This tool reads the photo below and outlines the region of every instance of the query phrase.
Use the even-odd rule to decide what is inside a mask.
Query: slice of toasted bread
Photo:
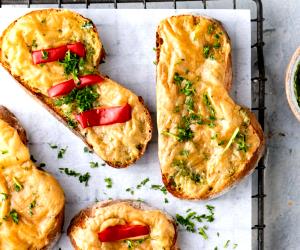
[[[63,66],[58,62],[53,62],[36,65],[32,63],[31,54],[32,50],[52,48],[75,42],[81,42],[85,45],[86,53],[82,75],[91,72],[98,74],[97,68],[105,53],[95,26],[92,21],[72,11],[57,9],[45,9],[31,12],[21,17],[10,25],[3,33],[0,39],[0,62],[27,92],[37,100],[52,114],[78,136],[105,161],[111,166],[118,168],[124,168],[138,160],[144,153],[152,134],[152,123],[150,114],[145,105],[142,98],[137,96],[132,92],[106,77],[102,83],[95,86],[99,98],[93,103],[94,109],[98,106],[119,106],[129,102],[132,109],[132,119],[124,123],[119,123],[111,125],[93,127],[82,129],[75,119],[75,115],[81,111],[75,108],[73,104],[58,105],[58,98],[49,98],[47,89],[70,78],[64,72]]]
[[[201,16],[184,15],[170,17],[164,20],[159,24],[156,35],[157,41],[157,119],[159,138],[159,157],[163,181],[168,191],[179,198],[186,199],[209,199],[220,195],[236,184],[246,176],[250,174],[263,154],[265,142],[263,132],[255,117],[249,110],[234,103],[228,92],[231,86],[232,77],[231,56],[231,46],[229,37],[220,22],[213,19]]]
[[[114,221],[109,221],[112,223],[118,224],[117,219],[121,223],[133,223],[149,225],[150,229],[150,234],[144,242],[140,243],[142,245],[135,245],[135,249],[164,249],[177,250],[177,235],[176,224],[172,217],[146,204],[146,203],[134,200],[106,200],[98,203],[79,212],[71,221],[67,232],[74,248],[77,250],[89,249],[93,246],[94,248],[101,249],[102,245],[116,250],[127,249],[128,247],[125,242],[121,241],[106,243],[101,243],[98,239],[97,233],[109,226],[113,226],[107,221],[114,217]],[[99,222],[102,211],[105,215],[100,219],[104,219],[104,223]],[[90,240],[83,239],[89,234]],[[156,238],[151,238],[153,232]],[[93,224],[92,229],[90,226],[89,222]],[[129,220],[134,217],[134,222]],[[109,215],[113,213],[113,217]]]
[[[16,117],[4,106],[0,106],[0,145],[1,149],[0,162],[1,167],[0,172],[0,193],[8,195],[0,204],[1,225],[0,230],[0,249],[51,249],[60,236],[63,225],[64,215],[64,196],[63,191],[57,181],[51,176],[45,172],[38,169],[30,159],[30,155],[26,145],[27,141],[26,132]],[[16,212],[14,218],[11,214],[12,210]],[[16,184],[20,186],[16,190]]]

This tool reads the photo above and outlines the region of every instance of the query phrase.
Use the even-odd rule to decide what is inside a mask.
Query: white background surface
[[[108,166],[92,169],[88,166],[90,161],[98,161],[101,166],[102,161],[95,155],[88,154],[83,152],[84,144],[47,112],[21,89],[9,75],[1,67],[0,72],[0,104],[5,105],[15,113],[27,131],[29,139],[31,152],[38,161],[48,164],[45,169],[53,174],[59,181],[66,193],[66,215],[64,233],[56,248],[72,249],[65,232],[71,218],[81,209],[93,203],[97,199],[141,198],[151,205],[167,211],[172,215],[178,213],[183,215],[186,209],[190,208],[201,213],[205,211],[205,203],[215,206],[215,222],[209,224],[208,234],[209,240],[205,241],[200,235],[188,233],[180,230],[179,237],[180,245],[183,250],[213,249],[217,246],[222,249],[226,241],[231,240],[228,249],[232,249],[233,243],[238,243],[237,249],[251,249],[251,180],[248,178],[228,193],[217,199],[207,202],[196,202],[182,201],[169,195],[165,196],[170,200],[168,204],[164,203],[164,196],[161,192],[150,189],[151,184],[162,184],[157,154],[157,137],[155,128],[153,137],[143,158],[130,168],[121,170],[114,169]],[[155,45],[155,31],[157,25],[162,18],[175,14],[173,10],[82,10],[75,10],[93,20],[97,27],[107,53],[106,62],[100,66],[100,71],[143,97],[150,110],[155,124],[155,67],[152,63],[155,59],[155,53],[152,49]],[[232,92],[235,100],[247,106],[251,105],[250,72],[250,59],[250,13],[246,10],[180,10],[175,13],[185,13],[189,12],[209,15],[222,21],[232,41],[233,53],[234,87]],[[89,171],[92,175],[88,188],[79,183],[78,179],[64,175],[59,173],[58,167],[68,167],[82,173]],[[0,32],[16,18],[29,10],[23,9],[0,9]],[[134,187],[141,181],[149,176],[150,182],[132,196],[124,190],[129,187]],[[57,159],[57,150],[49,148],[48,143],[53,143],[68,148],[63,159]],[[104,177],[111,177],[113,181],[113,189],[107,189],[104,181]]]

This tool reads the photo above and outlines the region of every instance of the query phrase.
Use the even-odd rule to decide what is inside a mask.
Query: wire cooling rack
[[[263,49],[264,44],[263,37],[263,8],[261,0],[252,0],[255,5],[255,9],[256,13],[251,13],[257,16],[250,21],[257,27],[251,27],[256,29],[256,36],[254,44],[251,47],[255,55],[255,61],[252,62],[255,68],[255,76],[253,71],[252,73],[251,83],[252,85],[252,103],[253,107],[251,111],[255,112],[262,127],[264,130],[265,116],[265,85],[267,80],[265,76],[264,56]],[[71,5],[83,5],[87,8],[93,8],[93,4],[98,7],[105,4],[111,5],[115,8],[118,8],[118,4],[134,3],[138,4],[138,3],[142,4],[143,8],[147,9],[147,3],[159,3],[163,2],[168,3],[172,3],[174,9],[177,9],[177,3],[192,2],[196,2],[200,3],[197,8],[209,9],[208,4],[212,0],[139,0],[62,0],[0,0],[0,8],[3,5],[22,5],[29,8],[33,5],[55,5],[59,8],[64,7],[71,7]],[[256,168],[256,172],[253,178],[257,178],[254,180],[256,187],[252,198],[254,199],[255,209],[255,216],[253,228],[257,242],[254,247],[259,250],[264,250],[264,231],[265,227],[264,220],[264,199],[266,196],[264,192],[264,171],[266,167],[264,161],[263,157]],[[236,9],[238,0],[216,0],[213,2],[218,2],[226,4],[226,7]],[[244,0],[244,2],[248,1],[251,2],[251,0]]]

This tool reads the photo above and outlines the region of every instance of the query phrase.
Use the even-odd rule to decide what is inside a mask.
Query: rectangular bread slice
[[[264,138],[262,130],[255,117],[249,110],[236,104],[229,95],[232,78],[231,55],[231,46],[229,37],[219,21],[206,17],[189,15],[172,16],[160,22],[157,31],[157,116],[157,122],[159,137],[159,157],[163,181],[168,191],[179,198],[188,199],[209,199],[217,196],[232,187],[252,171],[262,155],[264,147]]]

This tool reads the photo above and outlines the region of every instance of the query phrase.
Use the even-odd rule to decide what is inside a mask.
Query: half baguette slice
[[[263,132],[254,115],[246,108],[239,106],[233,101],[228,92],[232,83],[231,46],[229,37],[220,22],[207,17],[188,15],[172,16],[164,20],[159,24],[156,35],[157,41],[157,119],[159,138],[159,157],[163,181],[168,191],[179,198],[186,199],[197,199],[201,200],[214,198],[222,194],[227,190],[235,185],[252,172],[263,153],[265,142]]]
[[[0,40],[0,62],[25,90],[37,100],[52,114],[78,136],[106,162],[111,166],[118,168],[124,168],[138,160],[144,153],[152,134],[152,123],[150,114],[145,106],[142,98],[108,78],[100,75],[98,68],[100,62],[104,57],[105,53],[95,26],[92,21],[72,11],[59,9],[45,9],[31,12],[21,17],[14,22],[4,31]],[[92,109],[121,106],[129,104],[131,108],[131,119],[125,122],[106,125],[82,128],[75,118],[80,112]],[[69,58],[64,64],[62,60],[38,64],[33,64],[32,51],[41,50],[46,59],[49,55],[44,50],[81,42],[85,46],[86,56],[78,61]],[[91,74],[100,76],[102,80],[91,86],[75,91],[76,89],[61,97],[50,97],[48,92],[52,87],[74,78],[75,82],[77,77]]]
[[[118,200],[110,201],[99,202],[92,206],[83,210],[73,218],[68,228],[68,236],[69,236],[73,246],[76,250],[101,249],[124,250],[128,249],[130,245],[136,249],[160,249],[177,250],[177,234],[176,225],[173,219],[168,215],[159,210],[151,207],[143,202],[132,200]],[[136,225],[141,225],[148,226],[150,230],[149,235],[139,238],[127,239],[110,242],[101,242],[98,238],[98,233],[111,226],[122,225],[127,225],[125,224]]]
[[[31,160],[29,151],[26,145],[27,141],[26,132],[16,117],[4,106],[0,106],[0,163],[1,167],[0,172],[0,194],[1,198],[0,207],[0,249],[52,249],[61,234],[64,216],[64,208],[65,200],[63,190],[57,181],[49,174],[44,171],[38,169]]]

